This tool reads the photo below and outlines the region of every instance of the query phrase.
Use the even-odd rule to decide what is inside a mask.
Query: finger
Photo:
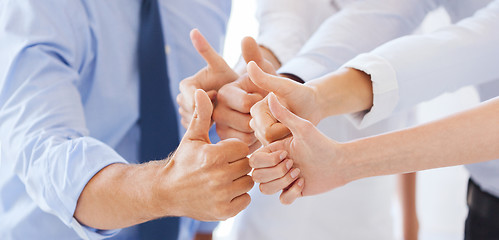
[[[214,148],[223,155],[222,159],[226,162],[230,163],[246,157],[249,153],[249,150],[248,145],[243,142],[239,140],[234,138],[230,138],[230,139],[223,140],[214,145]]]
[[[220,90],[217,97],[218,102],[224,103],[231,108],[242,113],[249,113],[252,106],[259,101],[263,99],[261,95],[257,93],[249,93],[233,84],[223,86]]]
[[[289,189],[283,191],[280,196],[280,200],[282,204],[288,205],[294,202],[298,197],[303,197],[302,193],[304,186],[304,180],[303,178],[299,178],[298,180],[293,183]]]
[[[265,183],[260,184],[260,191],[264,194],[269,195],[274,194],[284,189],[289,186],[292,182],[294,182],[299,175],[301,171],[297,168],[295,168],[290,171],[283,177],[273,181]]]
[[[265,133],[265,138],[271,143],[285,138],[289,136],[290,136],[291,133],[289,129],[284,125],[281,123],[277,122],[268,127]]]
[[[260,148],[262,145],[257,139],[256,142],[249,146],[249,153],[251,154]]]
[[[252,145],[257,142],[258,142],[258,140],[253,133],[247,133],[236,130],[227,126],[228,125],[222,125],[218,124],[217,123],[216,128],[217,133],[222,140],[224,139],[235,138],[240,140],[247,144],[248,146]]]
[[[191,121],[192,117],[192,113],[188,113],[181,108],[179,108],[179,113],[181,117],[181,124],[187,129]]]
[[[287,96],[291,94],[297,87],[301,87],[301,84],[298,83],[286,78],[274,76],[270,74],[263,72],[261,68],[254,62],[249,62],[247,66],[247,71],[249,75],[252,82],[259,87],[269,92],[273,92],[280,96]]]
[[[197,51],[203,58],[209,66],[216,68],[225,68],[230,69],[230,68],[225,61],[212,47],[208,42],[204,36],[200,33],[198,29],[193,29],[190,34],[191,40],[194,46]]]
[[[253,133],[253,131],[249,124],[251,119],[251,115],[233,110],[223,103],[219,103],[213,114],[213,119],[217,124],[217,125],[230,127],[231,128],[244,133]]]
[[[208,91],[207,93],[209,97],[212,102],[215,102],[217,97],[217,91],[213,90]]]
[[[232,193],[234,197],[236,197],[248,192],[249,191],[253,188],[254,184],[254,182],[250,175],[245,175],[233,181],[232,185],[231,186],[231,193]]]
[[[231,163],[229,163],[229,167],[228,169],[230,178],[234,180],[246,175],[251,172],[252,168],[249,165],[249,160],[246,156],[245,158],[238,160],[235,161]]]
[[[188,121],[183,118],[182,117],[181,122],[182,126],[186,129],[188,129],[189,125],[190,125],[190,121]]]
[[[203,90],[199,89],[195,91],[195,109],[192,118],[191,122],[187,131],[184,136],[185,139],[203,141],[210,144],[209,135],[209,131],[211,124],[211,117],[213,109],[213,106],[207,94]]]
[[[248,63],[251,61],[253,61],[259,65],[263,65],[262,64],[264,60],[263,55],[261,54],[259,45],[257,43],[254,38],[250,37],[246,37],[242,39],[241,45],[242,55],[246,63]]]
[[[253,168],[257,169],[262,168],[268,168],[277,166],[280,163],[285,159],[288,153],[284,150],[281,150],[273,152],[269,152],[269,148],[265,147],[260,150],[252,154],[252,155],[249,160],[249,165]]]
[[[193,112],[195,105],[195,95],[196,89],[202,88],[198,86],[194,80],[193,82],[191,77],[180,82],[179,86],[180,94],[178,95],[176,100],[180,107],[184,108],[187,112]]]
[[[289,134],[287,127],[277,122],[277,120],[272,114],[269,108],[268,101],[268,96],[264,100],[260,101],[253,106],[250,111],[252,119],[250,121],[250,128],[254,131],[257,138],[265,145],[272,142],[283,138]]]
[[[292,133],[296,137],[300,137],[307,133],[311,134],[310,131],[316,129],[313,124],[308,121],[297,116],[286,108],[281,105],[275,94],[271,93],[270,92],[268,102],[270,110],[273,116],[288,128]]]
[[[285,176],[293,166],[293,162],[291,159],[287,159],[282,161],[277,165],[273,167],[265,168],[259,168],[254,170],[252,174],[253,180],[258,183],[264,183],[271,182],[271,181],[279,179]]]
[[[232,217],[236,215],[243,210],[250,204],[251,200],[251,198],[249,194],[245,193],[246,194],[243,194],[234,198],[230,203],[231,212],[230,217]]]

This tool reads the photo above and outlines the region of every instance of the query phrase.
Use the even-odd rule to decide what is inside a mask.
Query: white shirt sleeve
[[[472,16],[450,26],[429,34],[409,36],[397,39],[387,43],[367,54],[360,55],[343,66],[352,67],[363,71],[370,75],[373,82],[373,108],[368,112],[351,115],[355,123],[360,127],[365,127],[385,118],[395,111],[406,110],[423,101],[431,99],[446,91],[452,91],[464,86],[478,84],[499,78],[499,46],[499,0],[496,0]]]
[[[331,0],[311,0],[307,1],[299,0],[258,0],[256,17],[259,22],[259,35],[256,41],[261,45],[266,47],[272,51],[281,63],[285,63],[295,56],[307,40],[325,19],[337,11],[335,5],[331,4]]]
[[[279,72],[293,74],[307,81],[324,75],[337,69],[343,64],[360,53],[367,52],[384,43],[395,38],[411,33],[417,28],[428,13],[440,5],[439,0],[365,0],[363,1],[356,1],[344,7],[341,11],[327,19],[304,46],[296,56],[282,67]]]

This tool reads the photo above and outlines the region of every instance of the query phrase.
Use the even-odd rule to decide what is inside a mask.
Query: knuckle
[[[281,203],[285,205],[290,205],[292,202],[290,199],[285,196],[281,195],[280,200]]]
[[[253,181],[259,183],[263,182],[262,181],[262,177],[261,170],[255,169],[253,172],[252,177]]]
[[[280,156],[276,154],[272,154],[272,157],[270,157],[271,162],[274,166],[278,165],[281,161]],[[287,172],[286,166],[285,164],[282,164],[282,169],[285,170],[286,170],[285,173]]]
[[[250,113],[251,110],[254,105],[255,104],[253,100],[249,94],[245,94],[243,98],[242,99],[242,110],[247,113]]]
[[[282,163],[279,169],[281,175],[279,176],[285,176],[289,170],[287,168],[285,163],[283,161],[283,165]],[[275,157],[274,159],[276,159]]]
[[[274,192],[270,190],[272,189],[270,189],[268,184],[260,184],[259,188],[261,193],[262,193],[266,195],[272,195],[273,193]]]
[[[315,129],[315,127],[311,122],[307,120],[302,120],[304,121],[300,121],[299,126],[299,128],[303,130],[305,132],[309,132]]]
[[[229,94],[230,88],[230,84],[228,84],[224,86],[218,91],[217,98],[217,99],[219,102],[223,102],[227,100],[227,95]]]
[[[255,142],[256,138],[254,134],[243,133],[242,131],[241,137],[240,135],[241,140],[247,144],[251,144]]]

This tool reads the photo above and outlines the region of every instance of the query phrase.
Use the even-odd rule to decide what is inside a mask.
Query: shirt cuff
[[[73,219],[72,223],[71,221],[71,226],[79,236],[85,239],[99,240],[109,238],[114,236],[119,233],[121,229],[113,230],[101,230],[95,229],[82,225],[74,218]]]
[[[324,64],[312,59],[303,57],[295,57],[287,63],[282,66],[277,72],[280,74],[286,73],[295,75],[302,79],[302,80],[306,82],[322,76],[330,72],[329,71],[328,67]]]
[[[379,56],[367,53],[360,55],[346,63],[341,67],[353,68],[362,71],[371,76],[373,95],[373,105],[370,110],[355,113],[347,115],[347,118],[352,121],[357,128],[364,128],[374,124],[390,116],[394,110],[398,103],[399,98],[398,91],[398,85],[396,76],[396,72],[390,63],[385,59]]]
[[[85,239],[103,239],[113,235],[119,232],[119,230],[108,231],[92,229],[79,223],[74,217],[74,213],[76,209],[77,202],[81,193],[90,180],[100,171],[111,164],[128,162],[111,148],[103,143],[90,137],[83,137],[71,140],[72,151],[62,154],[61,151],[55,151],[49,159],[57,159],[57,156],[66,155],[67,161],[63,161],[66,165],[64,170],[56,173],[48,174],[48,176],[60,176],[58,177],[45,179],[50,186],[58,186],[56,187],[47,189],[46,196],[47,202],[54,204],[51,210],[56,212],[62,221],[67,225],[71,227],[77,232],[79,236]],[[64,182],[72,184],[61,184]]]
[[[208,234],[213,232],[217,226],[218,226],[219,222],[200,222],[199,226],[197,230],[198,233],[203,233]]]

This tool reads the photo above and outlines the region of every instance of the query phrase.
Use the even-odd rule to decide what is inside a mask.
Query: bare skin
[[[287,151],[287,159],[292,159],[295,166],[299,168],[306,184],[299,186],[290,180],[276,185],[267,186],[273,191],[284,189],[280,199],[285,203],[291,203],[298,197],[318,194],[338,187],[355,180],[368,177],[411,172],[435,168],[481,162],[495,159],[499,157],[499,127],[496,122],[499,117],[499,98],[487,102],[474,109],[437,121],[417,127],[345,143],[339,143],[326,137],[315,128],[311,122],[297,116],[280,104],[276,96],[272,94],[269,101],[269,107],[274,117],[292,131],[292,137],[272,143],[253,154],[250,160],[250,165],[254,167],[254,162],[271,161],[273,153]],[[275,179],[281,178],[277,174]]]
[[[91,179],[79,197],[74,217],[81,223],[96,229],[116,229],[130,226],[161,217],[170,216],[187,216],[198,220],[211,221],[223,220],[233,216],[245,208],[252,201],[247,193],[254,185],[253,180],[247,175],[251,170],[246,157],[249,152],[247,144],[235,139],[228,139],[215,144],[210,143],[208,133],[211,124],[212,104],[207,94],[201,90],[196,90],[195,97],[195,108],[192,120],[189,127],[176,152],[168,159],[137,165],[113,164],[103,169]]]

